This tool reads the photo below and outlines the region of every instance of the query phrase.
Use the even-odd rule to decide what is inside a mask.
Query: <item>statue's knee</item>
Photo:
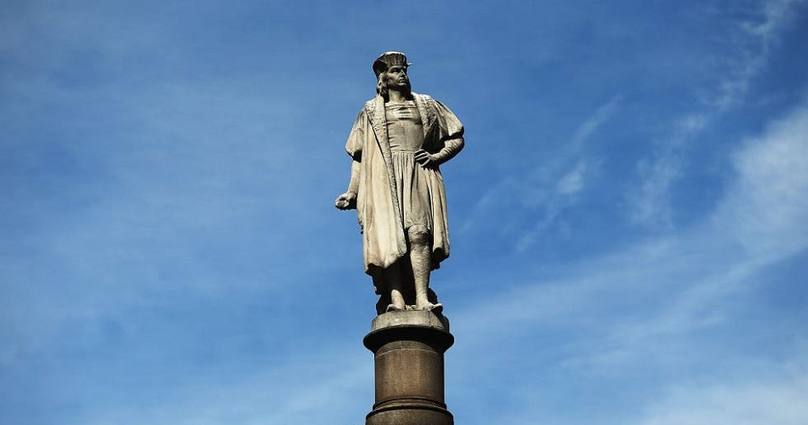
[[[409,240],[411,244],[420,245],[428,245],[430,238],[430,233],[426,226],[421,225],[417,225],[409,228],[408,233]]]

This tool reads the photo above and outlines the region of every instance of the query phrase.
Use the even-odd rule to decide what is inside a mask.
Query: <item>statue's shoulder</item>
[[[371,99],[365,102],[364,102],[357,114],[356,120],[357,124],[362,118],[366,118],[371,111],[372,113],[374,106],[374,99]]]
[[[429,95],[417,93],[413,93],[414,97],[430,111],[434,111],[436,113],[440,113],[441,108],[439,106],[441,103]]]
[[[431,103],[435,101],[432,97],[426,94],[416,93],[414,92],[412,93],[415,98],[419,98],[423,101],[427,103]]]
[[[376,102],[375,98],[372,98],[364,102],[362,107],[359,112],[359,117],[365,116],[372,115],[374,110],[376,106]]]

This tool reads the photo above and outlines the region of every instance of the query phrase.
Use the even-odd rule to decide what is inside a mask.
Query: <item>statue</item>
[[[362,233],[365,272],[372,277],[376,293],[380,295],[376,313],[409,310],[431,310],[439,314],[443,309],[434,292],[429,288],[430,274],[449,254],[447,207],[443,181],[439,166],[455,156],[464,146],[462,123],[446,106],[428,96],[412,92],[407,72],[409,64],[404,53],[387,51],[375,60],[372,67],[377,79],[376,97],[365,103],[354,123],[346,144],[346,151],[352,159],[350,183],[347,190],[336,199],[336,208],[343,210],[356,208]]]

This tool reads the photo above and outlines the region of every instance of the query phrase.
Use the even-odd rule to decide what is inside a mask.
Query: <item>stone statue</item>
[[[377,77],[376,96],[365,103],[354,123],[346,144],[346,151],[352,159],[350,184],[347,190],[336,199],[336,208],[343,210],[356,208],[362,233],[365,272],[372,276],[376,292],[380,297],[376,313],[407,310],[432,310],[439,314],[442,309],[434,292],[429,289],[430,274],[449,254],[447,207],[443,181],[439,166],[455,156],[464,146],[462,123],[446,106],[428,96],[412,92],[407,72],[409,64],[404,53],[387,51],[374,61],[372,68]]]

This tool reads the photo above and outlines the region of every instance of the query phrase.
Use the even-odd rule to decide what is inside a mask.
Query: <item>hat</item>
[[[374,62],[372,67],[377,78],[383,72],[393,66],[402,66],[407,67],[411,65],[407,60],[406,56],[403,52],[387,51],[389,52],[382,53]]]

